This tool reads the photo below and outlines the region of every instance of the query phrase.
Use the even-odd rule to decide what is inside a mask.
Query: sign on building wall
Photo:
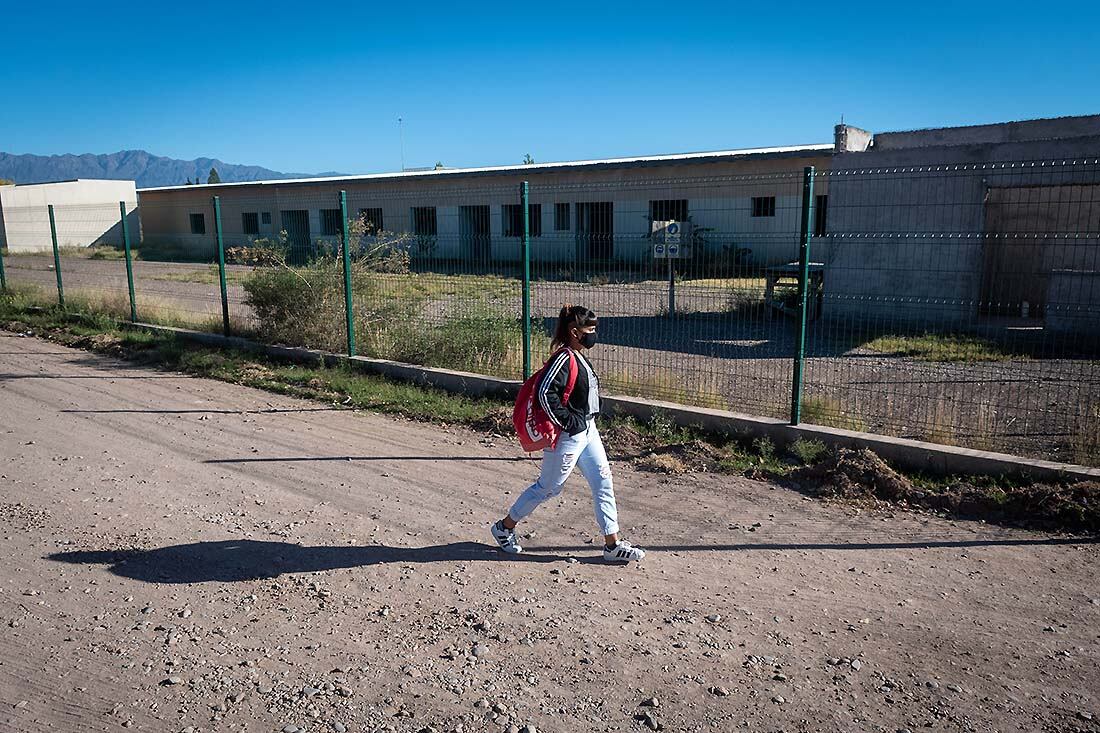
[[[690,257],[690,224],[685,222],[669,221],[653,221],[651,230],[653,245],[653,258],[658,259],[677,259]]]

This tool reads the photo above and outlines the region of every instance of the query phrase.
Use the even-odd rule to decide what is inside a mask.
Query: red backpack
[[[523,449],[529,453],[550,448],[556,444],[560,431],[539,403],[537,392],[542,379],[548,367],[559,355],[560,351],[551,356],[543,367],[524,382],[517,397],[513,413],[513,424]],[[576,359],[571,353],[569,359],[569,372],[563,396],[563,402],[568,402],[576,382],[578,371]]]

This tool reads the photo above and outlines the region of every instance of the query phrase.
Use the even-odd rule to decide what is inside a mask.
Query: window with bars
[[[570,229],[570,203],[555,203],[555,210],[554,227],[556,231],[565,231]]]
[[[190,225],[192,234],[202,235],[206,234],[205,215],[202,213],[190,213]]]
[[[649,201],[650,221],[670,221],[685,222],[688,218],[688,200],[653,200]]]
[[[321,219],[321,227],[322,235],[329,236],[339,235],[342,231],[341,220],[341,209],[320,209]]]
[[[752,217],[775,217],[776,196],[763,196],[761,197],[752,197]]]
[[[364,233],[369,236],[373,236],[384,229],[383,216],[383,210],[380,208],[363,208],[359,210],[360,220],[364,223],[365,229]]]
[[[413,232],[414,236],[437,236],[437,222],[436,207],[412,207],[411,213]]]
[[[242,232],[247,235],[254,235],[259,234],[259,217],[257,212],[242,212]]]
[[[502,206],[503,232],[504,237],[521,237],[523,233],[522,208],[521,204],[507,204]],[[541,204],[529,204],[529,237],[540,237],[542,228],[541,217]]]
[[[817,237],[826,235],[827,231],[827,212],[828,196],[825,194],[815,195],[814,220],[813,236]]]

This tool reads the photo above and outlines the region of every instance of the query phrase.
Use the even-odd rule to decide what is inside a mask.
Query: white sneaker
[[[641,561],[645,556],[645,551],[632,545],[624,540],[620,540],[615,546],[609,549],[605,545],[603,553],[604,560],[608,562],[625,563],[632,561]]]
[[[493,537],[502,551],[509,554],[517,554],[522,552],[522,548],[518,543],[515,531],[507,529],[503,526],[502,521],[498,521],[491,526],[491,532]]]

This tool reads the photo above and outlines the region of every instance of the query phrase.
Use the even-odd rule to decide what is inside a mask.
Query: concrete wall
[[[838,152],[827,177],[830,181],[825,313],[826,317],[942,327],[964,327],[972,324],[988,308],[989,290],[982,282],[988,247],[998,246],[985,232],[987,203],[991,189],[1086,185],[1100,183],[1100,116],[877,135],[867,152]],[[1082,240],[1075,256],[1093,260]],[[1050,225],[1040,222],[1033,224],[1040,229]]]
[[[530,181],[530,202],[542,205],[542,235],[532,239],[532,258],[539,263],[571,262],[576,256],[576,203],[605,201],[613,203],[614,259],[626,263],[641,263],[651,258],[648,217],[650,200],[686,199],[694,226],[715,229],[706,236],[714,253],[726,246],[751,248],[756,264],[787,262],[797,253],[798,217],[803,166],[812,165],[827,171],[831,157],[826,150],[801,154],[708,163],[673,163],[617,169],[511,172],[473,177],[400,177],[315,183],[274,183],[237,186],[199,186],[139,191],[142,212],[143,236],[145,243],[170,243],[201,251],[215,247],[211,197],[216,193],[222,202],[224,235],[228,246],[249,241],[241,227],[241,211],[272,212],[272,231],[261,230],[261,237],[278,234],[280,209],[309,209],[312,237],[321,238],[319,209],[335,207],[339,189],[347,190],[349,216],[355,217],[360,208],[382,208],[385,230],[398,233],[410,231],[413,206],[436,206],[437,226],[434,255],[443,258],[467,258],[469,245],[462,236],[461,206],[489,205],[492,262],[516,262],[521,256],[520,239],[504,236],[502,205],[518,203],[520,181]],[[751,217],[752,196],[776,196],[775,217]],[[554,231],[555,203],[570,204],[570,228]],[[191,235],[188,215],[201,212],[206,214],[207,234]],[[827,191],[828,183],[821,179],[821,192]]]
[[[128,225],[132,243],[136,243],[139,238],[136,191],[134,181],[99,180],[82,179],[64,182],[7,186],[0,187],[0,244],[13,253],[52,250],[52,242],[48,205],[54,206],[59,247],[85,247],[95,245],[122,245],[122,230],[119,202],[126,201]]]
[[[1100,338],[1100,270],[1085,271],[1079,270],[1056,270],[1051,274],[1048,295],[1048,306],[1045,319],[1046,327],[1055,335],[1074,338],[1085,337],[1095,344]]]
[[[935,128],[906,131],[887,132],[874,135],[874,150],[879,151],[931,147],[978,145],[1001,145],[1013,143],[1033,144],[1044,141],[1096,137],[1100,115],[1087,115],[1018,121],[960,127]]]

